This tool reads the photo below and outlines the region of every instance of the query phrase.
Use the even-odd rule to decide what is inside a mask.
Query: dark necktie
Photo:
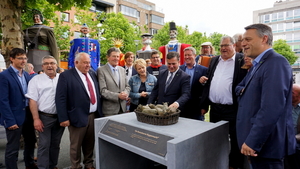
[[[173,73],[175,72],[170,72],[171,74],[166,83],[165,90],[166,93],[166,90],[171,82],[171,81],[173,77]]]
[[[93,87],[88,77],[87,78],[87,74],[84,74],[86,78],[87,83],[89,92],[90,94],[90,102],[93,104],[95,104],[96,100]]]

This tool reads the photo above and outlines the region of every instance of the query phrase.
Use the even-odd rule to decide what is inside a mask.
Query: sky
[[[277,0],[206,0],[208,1],[200,0],[146,0],[155,3],[157,8],[162,8],[165,15],[164,21],[167,22],[174,21],[177,26],[183,26],[187,25],[189,29],[190,34],[196,31],[204,33],[205,31],[208,36],[212,33],[215,32],[232,36],[237,33],[244,33],[244,27],[249,25],[253,23],[253,11],[272,7]]]

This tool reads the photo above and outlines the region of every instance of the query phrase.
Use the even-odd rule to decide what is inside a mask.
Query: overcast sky
[[[191,34],[195,31],[202,32],[206,32],[208,36],[211,33],[216,32],[232,36],[236,33],[244,33],[244,27],[249,25],[253,23],[253,11],[273,7],[275,0],[206,0],[208,1],[200,0],[146,0],[155,3],[157,7],[162,8],[165,15],[164,21],[167,22],[174,21],[176,25],[183,26],[188,25]]]

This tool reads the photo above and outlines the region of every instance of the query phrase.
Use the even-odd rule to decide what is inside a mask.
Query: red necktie
[[[87,74],[84,74],[86,78],[87,83],[89,92],[90,94],[90,102],[93,104],[95,104],[96,100],[93,87],[88,77],[87,78]]]

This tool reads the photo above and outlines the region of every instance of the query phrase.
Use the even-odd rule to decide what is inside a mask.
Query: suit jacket
[[[9,67],[8,69],[3,71],[0,75],[0,121],[2,125],[6,128],[11,127],[11,126],[16,124],[19,126],[23,124],[25,119],[26,111],[25,112],[26,102],[27,98],[25,97],[25,93],[23,92],[21,84],[16,74],[13,69],[14,68]],[[27,85],[30,78],[28,73],[24,71],[24,75],[26,80]]]
[[[166,82],[168,74],[168,69],[161,71],[156,85],[155,86],[148,100],[148,104],[153,103],[156,101],[157,104],[161,104],[164,102],[168,102],[169,105],[175,102],[178,102],[180,107],[178,109],[182,109],[186,102],[189,100],[190,96],[190,76],[184,72],[183,72],[180,68],[174,76],[165,93],[165,90]]]
[[[59,122],[63,122],[69,120],[71,125],[77,127],[84,127],[88,124],[88,120],[90,105],[90,98],[88,92],[85,87],[76,69],[74,68],[61,73],[60,75],[57,86],[55,99],[57,111]],[[89,73],[94,83],[97,100],[97,110],[94,117],[99,117],[103,116],[101,110],[101,103],[100,92],[98,86],[99,86],[96,75],[94,71],[90,70]]]
[[[128,94],[128,97],[130,92],[130,87],[128,84],[126,76],[125,70],[123,67],[117,66],[118,71],[119,73],[120,81],[120,85],[118,86],[115,80],[114,80],[112,72],[108,64],[98,68],[97,73],[98,71],[98,76],[100,88],[100,92],[103,98],[103,106],[102,108],[104,115],[114,115],[119,113],[120,108],[122,112],[126,112],[126,100],[122,100],[118,98],[119,93],[124,92]]]
[[[292,86],[293,80],[291,67],[285,58],[272,50],[267,51],[256,66],[253,72],[250,71],[242,82],[237,86],[236,91],[239,96],[239,105],[237,117],[237,136],[239,147],[244,143],[257,152],[260,157],[280,159],[286,155],[294,153],[295,149],[295,137],[292,118]],[[241,92],[244,87],[243,93]]]
[[[195,66],[194,75],[192,80],[191,89],[191,93],[190,91],[191,96],[185,107],[185,111],[183,112],[186,114],[181,113],[182,116],[185,117],[191,118],[195,116],[191,115],[192,114],[200,114],[200,110],[201,108],[200,103],[202,95],[203,90],[203,86],[199,81],[199,80],[201,77],[206,75],[208,67],[207,69],[206,67],[196,64]],[[186,68],[186,65],[181,65],[180,68],[182,70],[185,72]]]
[[[237,107],[237,97],[235,93],[235,89],[238,84],[242,81],[246,74],[247,74],[248,70],[244,69],[241,69],[244,63],[243,55],[239,53],[236,53],[235,58],[235,65],[233,78],[232,87],[232,91],[233,105]],[[214,75],[215,70],[219,62],[219,60],[220,56],[216,56],[211,59],[211,62],[208,69],[206,77],[208,77],[208,79],[204,86],[203,94],[202,97],[201,101],[202,107],[203,109],[208,110],[208,107],[211,103],[209,99],[209,93],[211,81]]]

